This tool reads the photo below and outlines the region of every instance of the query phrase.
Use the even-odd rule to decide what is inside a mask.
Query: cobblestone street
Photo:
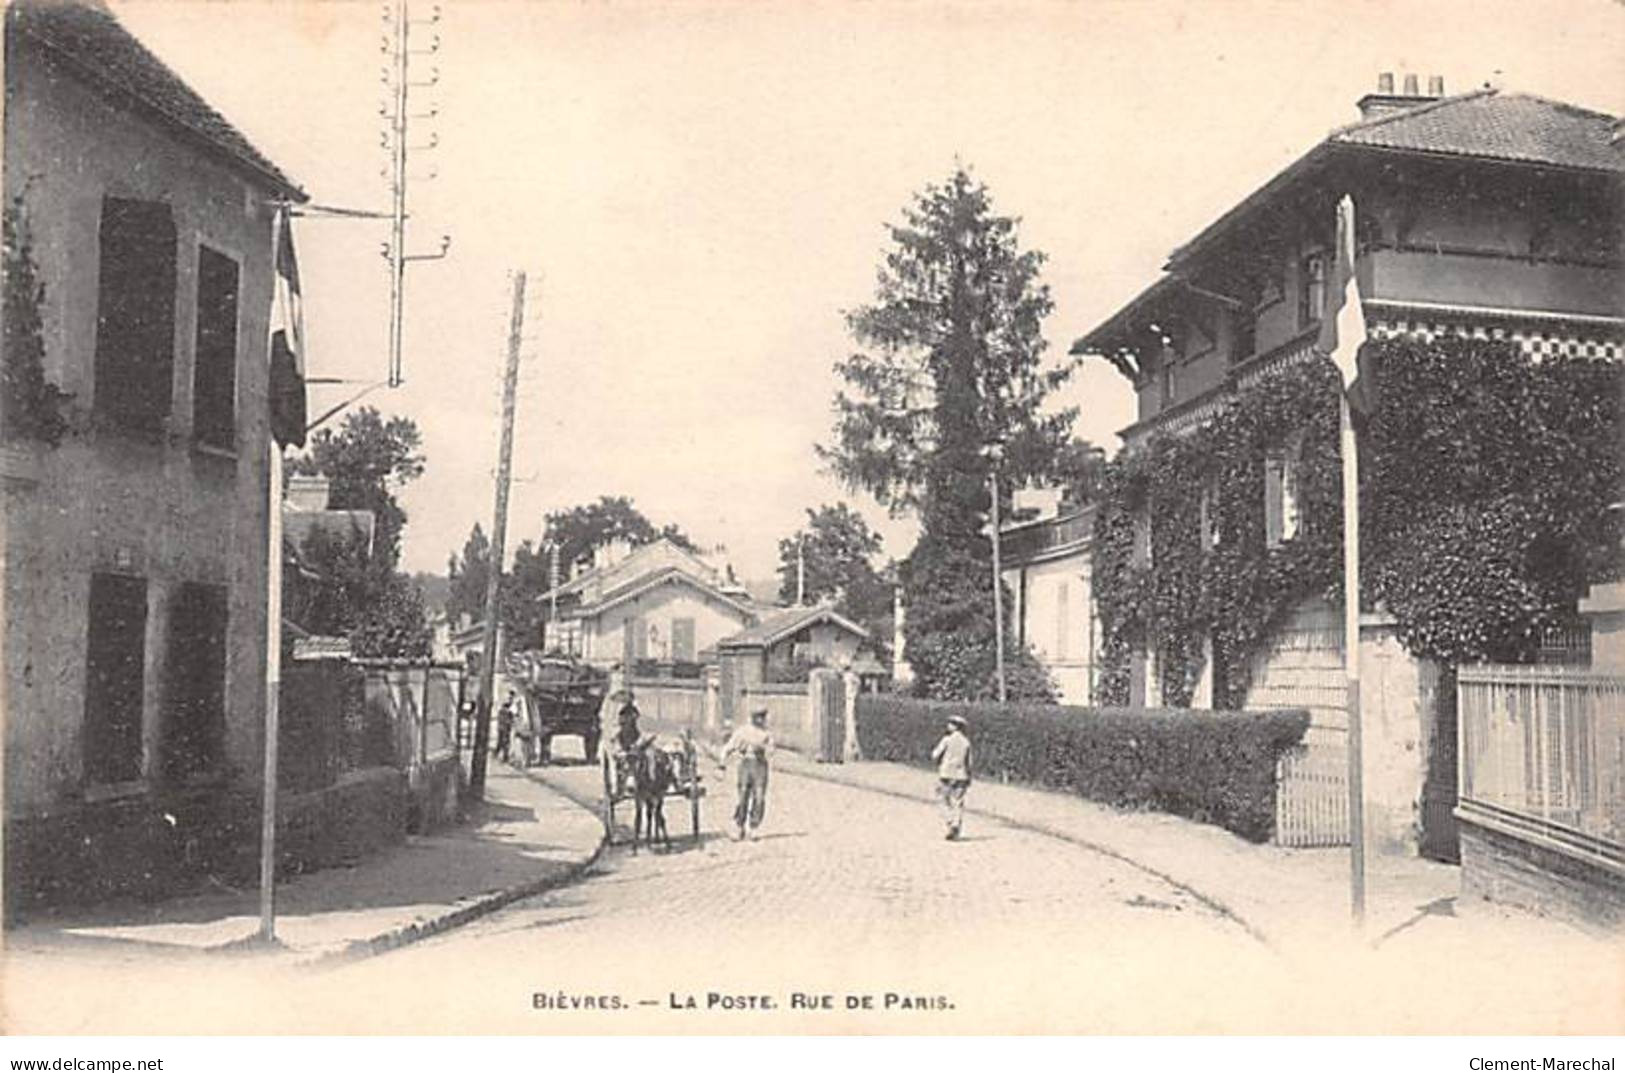
[[[698,846],[689,841],[686,805],[669,801],[673,852],[612,850],[585,882],[508,908],[455,933],[337,971],[332,978],[362,988],[403,975],[425,982],[466,978],[467,967],[477,966],[488,1026],[541,1030],[551,1027],[614,1029],[614,1012],[570,1010],[572,996],[611,996],[674,1031],[700,1020],[671,1004],[721,1005],[709,995],[769,995],[771,1009],[743,1012],[739,1021],[703,1019],[711,1031],[848,1025],[846,1009],[811,1013],[790,1009],[790,993],[870,994],[893,1030],[961,1030],[972,1007],[1014,1026],[1068,1030],[1154,1025],[1167,1011],[1151,995],[1171,996],[1189,988],[1190,1010],[1235,972],[1271,972],[1275,957],[1239,926],[1166,881],[1083,848],[988,821],[972,820],[963,841],[946,842],[938,816],[930,806],[775,771],[761,840],[736,843],[727,832],[733,789],[712,780]],[[546,778],[588,801],[597,795],[597,768],[554,768]],[[566,1008],[535,1010],[536,993],[561,998]]]

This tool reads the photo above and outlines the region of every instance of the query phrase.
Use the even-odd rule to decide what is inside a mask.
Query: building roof
[[[669,566],[638,577],[628,583],[608,592],[597,602],[577,609],[571,617],[593,617],[613,607],[638,597],[666,584],[684,584],[750,618],[756,617],[751,607],[701,578],[697,578],[677,566]]]
[[[1490,161],[1625,175],[1625,153],[1613,144],[1617,117],[1532,95],[1483,89],[1459,95],[1428,99],[1414,107],[1381,114],[1337,129],[1170,255],[1166,268],[1175,268],[1289,184],[1324,164],[1335,153],[1383,151]]]
[[[1617,117],[1529,94],[1487,88],[1448,97],[1435,98],[1338,128],[1169,255],[1163,276],[1070,346],[1070,354],[1092,354],[1110,347],[1135,321],[1177,286],[1175,272],[1266,203],[1340,154],[1388,152],[1489,161],[1625,176],[1625,152],[1615,141],[1619,121]]]
[[[826,623],[838,626],[863,639],[869,639],[869,632],[838,613],[830,605],[786,608],[766,614],[759,623],[718,641],[720,647],[769,647],[811,626]]]
[[[1611,144],[1616,117],[1533,95],[1488,89],[1451,97],[1357,123],[1333,133],[1328,140],[1338,144],[1509,161],[1594,171],[1625,172],[1625,156]]]
[[[625,557],[608,564],[596,566],[560,583],[557,587],[541,594],[537,599],[544,601],[582,591],[593,582],[617,572],[624,572],[641,558],[649,558],[660,548],[670,548],[688,559],[699,572],[714,572],[700,555],[683,547],[666,536],[659,536],[653,541],[631,548]]]
[[[301,202],[308,196],[196,92],[120,24],[108,9],[93,0],[17,0],[6,11],[7,31],[21,33],[43,48],[46,53],[87,85],[137,107],[188,140],[194,141],[235,169],[257,180],[261,186]]]

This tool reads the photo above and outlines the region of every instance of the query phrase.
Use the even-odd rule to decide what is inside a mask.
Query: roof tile
[[[240,167],[247,168],[284,193],[303,199],[305,193],[164,63],[128,32],[106,8],[98,3],[63,0],[21,0],[11,5],[6,14],[8,37],[13,30],[27,35],[67,62],[85,81],[124,95],[147,106],[171,124],[196,137]]]
[[[1328,140],[1345,145],[1453,155],[1594,170],[1625,172],[1625,154],[1612,144],[1615,117],[1528,94],[1510,94],[1489,90],[1452,97],[1343,128]]]

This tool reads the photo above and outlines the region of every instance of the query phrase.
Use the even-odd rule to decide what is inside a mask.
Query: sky
[[[847,500],[882,532],[888,558],[908,554],[916,529],[822,473],[812,445],[830,440],[836,362],[852,350],[842,313],[870,301],[890,224],[918,191],[963,164],[988,185],[998,211],[1021,218],[1021,244],[1043,251],[1056,309],[1045,325],[1049,361],[1154,279],[1168,253],[1338,126],[1358,118],[1355,103],[1384,71],[1443,76],[1451,93],[1491,83],[1619,114],[1625,111],[1625,6],[1606,0],[1378,2],[793,3],[443,2],[436,53],[415,58],[419,78],[438,68],[410,142],[439,144],[416,157],[408,252],[430,252],[449,234],[450,256],[408,266],[403,387],[372,391],[363,401],[421,427],[427,471],[400,494],[408,513],[402,568],[442,572],[477,520],[490,532],[512,272],[529,276],[507,547],[539,536],[545,512],[625,494],[658,525],[675,522],[705,547],[721,545],[743,577],[771,576],[779,540],[804,524],[806,508]],[[128,0],[111,4],[118,17],[323,205],[385,210],[383,7],[372,2]],[[311,413],[318,414],[386,374],[389,300],[383,222],[307,218],[298,222],[309,376],[358,382],[311,389]],[[1108,364],[1086,361],[1059,402],[1079,407],[1078,434],[1114,452],[1133,415],[1132,390]]]

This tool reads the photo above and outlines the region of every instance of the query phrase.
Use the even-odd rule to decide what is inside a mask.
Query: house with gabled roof
[[[597,550],[594,566],[539,597],[547,613],[545,644],[602,667],[633,667],[646,662],[693,665],[710,659],[721,639],[757,622],[759,609],[742,584],[701,556],[664,537],[636,548],[613,544]]]
[[[7,219],[7,284],[28,292],[7,294],[7,310],[27,308],[26,323],[7,323],[7,361],[37,361],[37,375],[68,397],[53,421],[35,420],[0,428],[0,485],[4,491],[6,900],[8,910],[119,893],[159,893],[203,868],[225,876],[253,844],[233,833],[258,829],[241,814],[258,795],[266,679],[270,330],[274,216],[307,195],[98,3],[19,0],[5,8],[4,196]],[[7,418],[41,402],[7,397]],[[29,434],[54,425],[61,435]]]
[[[1619,117],[1540,97],[1487,87],[1449,96],[1437,77],[1423,94],[1412,75],[1398,92],[1388,74],[1358,104],[1360,120],[1337,129],[1169,255],[1161,277],[1071,345],[1072,354],[1107,359],[1136,389],[1137,419],[1121,431],[1128,452],[1157,436],[1180,436],[1203,426],[1248,387],[1299,363],[1325,360],[1316,345],[1325,311],[1337,204],[1347,194],[1356,208],[1356,277],[1371,338],[1468,338],[1510,341],[1533,361],[1558,354],[1618,361],[1625,356],[1625,221],[1625,147]],[[1363,696],[1369,829],[1377,843],[1451,857],[1456,852],[1455,708],[1441,701],[1438,671],[1406,653],[1379,612],[1362,621],[1362,666],[1372,664]],[[1324,600],[1314,598],[1274,627],[1250,669],[1247,696],[1228,699],[1242,707],[1305,707],[1313,716],[1304,753],[1283,776],[1282,809],[1311,819],[1283,827],[1291,844],[1347,843],[1343,752],[1347,738],[1340,614]],[[1288,438],[1264,467],[1264,541],[1272,549],[1291,543],[1301,524],[1292,442]],[[1132,658],[1130,696],[1135,704],[1160,704],[1159,653],[1140,650]],[[1210,645],[1192,691],[1195,707],[1213,704],[1215,669]],[[1138,517],[1134,534],[1135,565],[1149,570],[1154,518]]]

